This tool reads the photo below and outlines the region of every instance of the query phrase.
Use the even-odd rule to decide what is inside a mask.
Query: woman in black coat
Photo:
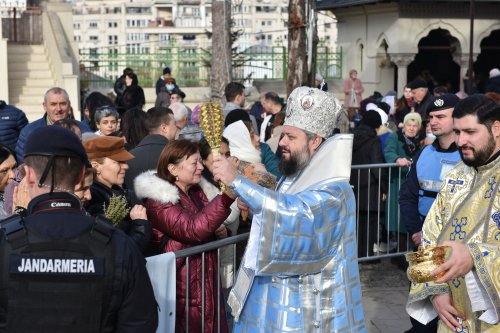
[[[386,173],[384,169],[352,169],[349,183],[353,186],[359,212],[358,227],[358,257],[373,256],[373,244],[377,242],[377,237],[379,229],[377,220],[382,222],[383,217],[383,211],[387,182]],[[381,125],[381,118],[377,111],[367,111],[364,116],[360,125],[354,131],[353,153],[352,158],[352,165],[373,164],[385,163],[381,148],[381,142],[377,135],[377,130]]]

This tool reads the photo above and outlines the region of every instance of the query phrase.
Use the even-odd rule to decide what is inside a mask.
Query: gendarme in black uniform
[[[155,332],[157,325],[156,305],[150,281],[145,268],[145,260],[131,240],[122,231],[113,229],[105,222],[100,222],[86,215],[77,197],[71,193],[61,192],[50,192],[37,196],[30,201],[25,219],[15,216],[1,222],[0,241],[1,266],[0,295],[0,332]],[[81,157],[84,162],[88,160],[79,139],[70,131],[58,126],[47,126],[36,130],[29,137],[26,145],[25,156],[36,155]]]

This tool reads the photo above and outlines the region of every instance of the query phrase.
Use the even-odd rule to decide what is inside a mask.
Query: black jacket
[[[103,304],[103,313],[99,332],[155,332],[158,322],[156,304],[150,280],[145,265],[145,259],[133,244],[131,240],[121,230],[113,230],[108,246],[113,246],[115,271],[113,275],[110,301]],[[82,233],[91,230],[94,224],[94,218],[87,215],[81,206],[77,197],[68,193],[56,192],[52,194],[44,194],[32,199],[28,206],[27,215],[24,219],[25,228],[30,232],[54,241],[71,239]],[[0,332],[5,332],[6,330],[15,331],[29,324],[20,320],[13,323],[6,323],[5,311],[9,311],[4,302],[0,308]],[[53,332],[67,332],[69,328],[60,318],[47,318],[47,322],[61,323],[52,327],[43,327]],[[0,249],[9,249],[6,243],[4,232],[0,229]],[[53,309],[52,298],[46,297],[45,302],[46,309]],[[52,205],[50,203],[61,202],[70,203],[71,207]],[[79,299],[67,299],[66,302],[77,302],[71,307],[78,307]],[[80,319],[85,318],[85,309],[82,309]],[[30,291],[24,291],[16,295],[27,295]],[[23,318],[28,318],[29,314],[25,314]],[[53,316],[59,316],[55,312]]]
[[[129,168],[126,172],[125,179],[125,187],[130,190],[134,190],[134,179],[140,174],[149,170],[156,170],[160,155],[164,148],[169,142],[167,138],[159,134],[150,134],[143,138],[139,144],[134,149],[130,150],[130,154],[134,155],[134,159],[128,161]],[[138,203],[139,201],[132,192],[132,202]]]
[[[358,208],[362,211],[372,211],[383,210],[384,206],[382,199],[382,193],[387,193],[387,169],[380,169],[373,168],[369,169],[351,169],[350,184],[354,187]],[[373,164],[378,164],[385,163],[381,148],[381,142],[377,135],[376,131],[367,125],[362,124],[354,130],[353,152],[352,159],[352,165]],[[380,181],[380,192],[379,189],[379,179]]]
[[[432,96],[429,91],[428,91],[426,95],[423,100],[419,103],[414,102],[414,104],[415,112],[419,113],[423,121],[428,119],[427,110],[427,109],[429,105],[432,101]]]
[[[485,89],[485,93],[490,92],[500,93],[500,76],[498,76],[490,79],[489,80],[488,84],[487,84]]]
[[[93,216],[99,215],[104,216],[104,207],[108,205],[111,197],[114,195],[119,196],[125,196],[130,205],[131,200],[130,197],[130,193],[117,186],[110,188],[98,182],[94,181],[90,189],[92,198],[89,202],[86,203],[85,208],[88,213]],[[143,253],[148,249],[150,239],[152,230],[151,224],[148,220],[139,219],[131,220],[129,216],[115,226],[125,232],[135,243]]]
[[[4,101],[0,101],[0,144],[6,145],[14,151],[21,131],[28,123],[25,113],[21,110],[11,105],[7,105]]]

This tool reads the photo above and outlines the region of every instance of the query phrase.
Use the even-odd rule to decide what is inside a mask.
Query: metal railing
[[[368,214],[366,233],[370,234],[371,228],[376,228],[377,234],[375,238],[366,237],[366,252],[361,254],[358,259],[359,262],[404,255],[412,245],[410,237],[403,228],[399,219],[399,207],[394,212],[392,206],[398,207],[397,201],[399,188],[406,175],[401,167],[394,163],[385,164],[359,165],[352,165],[351,175],[356,174],[358,180],[356,184],[350,184],[354,187],[356,200],[358,203],[362,194],[368,193],[368,199],[372,199],[370,193],[377,193],[374,199],[378,207],[356,207],[356,219],[359,248],[360,230],[360,217],[363,211],[372,212],[372,216],[376,221],[370,220],[370,214]],[[232,280],[234,284],[238,265],[238,260],[236,248],[237,244],[248,240],[249,232],[182,250],[175,252],[176,260],[184,259],[186,264],[186,293],[189,289],[189,268],[190,258],[201,255],[202,259],[202,304],[204,304],[205,276],[206,269],[205,264],[205,255],[212,251],[217,251],[217,266],[219,273],[221,269],[221,248],[229,246],[233,253],[233,273]],[[217,291],[217,307],[216,311],[218,332],[220,332],[220,313],[223,303],[226,308],[226,300],[221,299],[222,291],[220,273],[216,281]],[[186,331],[188,331],[189,323],[189,302],[186,302]],[[361,179],[366,176],[368,186],[361,189]],[[205,315],[203,307],[202,314],[202,332],[204,332]],[[226,312],[228,326],[232,321],[231,314]],[[370,191],[373,183],[378,187],[374,192]],[[186,301],[190,296],[186,294]],[[385,194],[383,189],[387,189]]]
[[[124,68],[131,67],[138,76],[141,87],[153,87],[161,74],[164,67],[170,67],[178,85],[182,87],[197,86],[208,86],[209,82],[211,61],[211,55],[208,49],[196,45],[173,45],[153,47],[145,45],[148,52],[132,53],[132,48],[118,45],[100,48],[79,49],[79,60],[81,68],[81,85],[90,89],[99,88],[112,88],[116,79],[121,76]],[[288,55],[287,48],[283,46],[266,47],[252,47],[234,56],[232,77],[234,81],[271,80],[286,80]],[[342,50],[334,51],[325,46],[319,46],[317,53],[317,64],[318,72],[326,79],[341,79],[342,67]]]

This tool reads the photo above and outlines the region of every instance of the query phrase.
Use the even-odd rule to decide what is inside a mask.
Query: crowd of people
[[[500,143],[500,107],[493,95],[474,95],[463,99],[435,88],[432,95],[425,80],[418,78],[408,83],[398,100],[395,91],[362,99],[363,87],[354,69],[344,84],[345,100],[343,104],[332,95],[320,74],[313,87],[297,87],[284,102],[275,92],[264,92],[252,108],[246,109],[246,87],[234,81],[225,88],[224,131],[218,155],[207,141],[182,136],[184,128],[198,126],[201,104],[191,109],[183,103],[185,96],[167,66],[156,84],[156,105],[144,112],[145,95],[132,68],[126,68],[115,84],[116,99],[94,91],[85,98],[83,121],[72,119],[69,96],[63,88],[50,87],[43,99],[44,116],[29,124],[22,111],[4,103],[0,108],[9,114],[9,125],[0,134],[0,214],[3,233],[0,242],[3,260],[0,327],[10,331],[31,331],[41,327],[58,333],[75,324],[83,331],[155,332],[158,319],[153,290],[145,268],[145,257],[190,248],[250,230],[250,235],[243,258],[227,247],[215,252],[176,261],[176,332],[229,332],[227,317],[234,318],[234,332],[314,330],[366,332],[357,259],[396,248],[402,252],[423,245],[449,244],[454,250],[449,261],[438,270],[446,273],[432,285],[412,284],[407,309],[413,324],[412,332],[441,332],[466,327],[472,332],[488,332],[481,327],[496,327],[499,318],[495,262],[497,251],[500,198],[497,184]],[[393,163],[392,168],[351,169],[351,165]],[[30,309],[30,321],[22,317]],[[481,300],[479,306],[468,296]]]

